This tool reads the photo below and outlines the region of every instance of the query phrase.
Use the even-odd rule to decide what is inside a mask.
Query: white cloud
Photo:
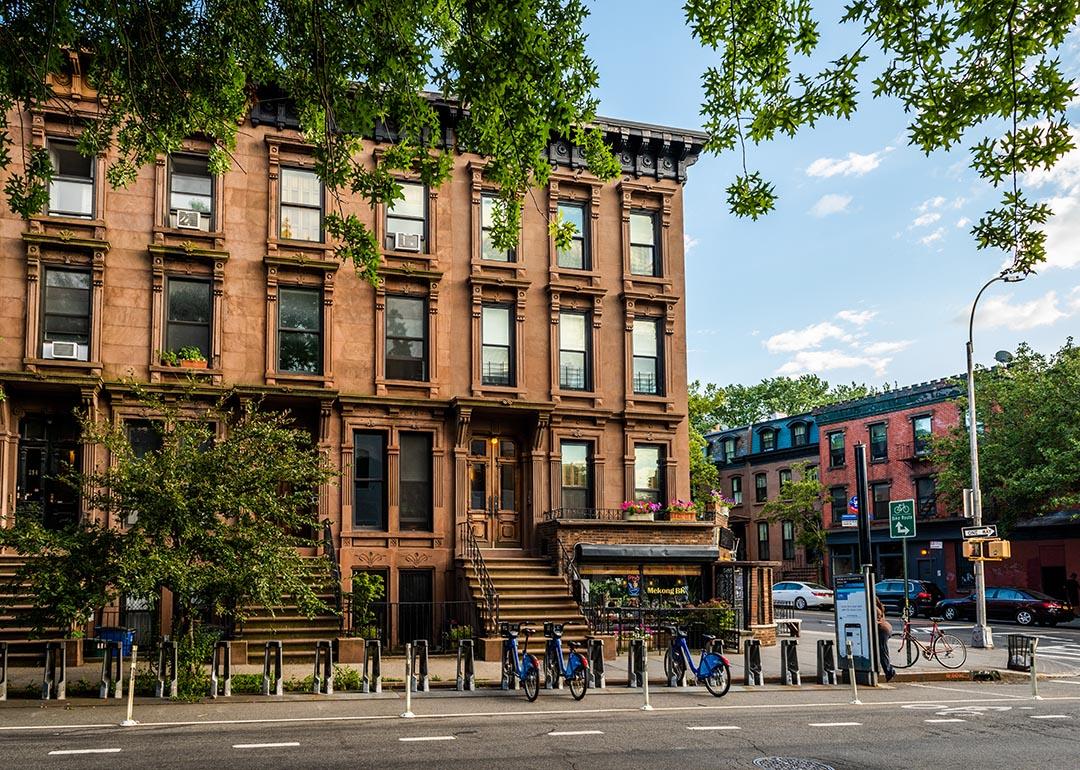
[[[971,222],[970,218],[963,217],[956,221],[955,226],[960,229],[966,228]]]
[[[840,320],[850,323],[857,326],[863,326],[877,315],[876,311],[865,310],[861,311],[851,310],[842,310],[837,313],[835,317]]]
[[[931,225],[941,219],[941,214],[936,212],[928,212],[918,216],[914,219],[909,227],[909,229]]]
[[[1051,325],[1080,311],[1080,297],[1077,288],[1070,293],[1066,312],[1060,307],[1057,292],[1053,290],[1028,302],[1020,303],[1013,303],[1011,293],[987,298],[979,305],[976,315],[976,325],[982,329],[987,329],[1004,327],[1011,330],[1020,331]]]
[[[852,199],[850,195],[834,194],[830,193],[822,196],[814,205],[810,210],[810,213],[819,218],[838,213],[845,212]]]
[[[798,330],[792,329],[774,335],[765,340],[763,344],[770,353],[790,352],[799,351],[817,347],[827,340],[832,339],[848,342],[853,341],[853,337],[838,326],[829,322],[821,322]]]
[[[936,196],[926,200],[918,206],[916,210],[920,213],[925,213],[933,209],[939,208],[945,204],[946,200],[943,196]]]
[[[868,344],[861,351],[867,355],[878,356],[896,353],[905,350],[913,344],[913,340],[899,340],[895,341],[881,341]]]
[[[684,253],[688,254],[700,243],[699,239],[693,237],[687,233],[684,232],[683,236],[684,240]]]
[[[867,154],[860,154],[851,152],[843,159],[825,157],[816,159],[807,167],[806,172],[807,176],[829,178],[837,175],[850,176],[861,176],[874,170],[879,166],[884,155],[894,149],[890,146],[880,151]]]
[[[939,227],[931,233],[919,239],[919,242],[925,246],[929,246],[943,238],[944,228]]]
[[[883,377],[891,358],[886,357],[862,356],[836,349],[829,350],[800,351],[776,370],[776,374],[792,376],[807,373],[819,373],[837,369],[871,368],[875,376]]]

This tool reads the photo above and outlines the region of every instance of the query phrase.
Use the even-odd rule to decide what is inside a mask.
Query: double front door
[[[468,463],[469,502],[468,519],[474,535],[481,544],[493,547],[521,547],[521,468],[520,447],[516,439],[497,436],[477,437],[471,439]]]

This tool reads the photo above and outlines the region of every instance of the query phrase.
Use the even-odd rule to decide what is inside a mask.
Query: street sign
[[[930,543],[930,549],[935,550],[943,550],[943,541],[937,540],[931,540]]]
[[[908,500],[889,501],[889,515],[890,535],[891,539],[901,539],[914,537],[916,533],[915,506],[913,498]]]
[[[962,527],[962,534],[964,538],[996,538],[998,534],[996,525],[986,525],[978,527]]]
[[[841,526],[847,528],[858,528],[858,518],[856,514],[850,514],[844,513],[841,518]]]

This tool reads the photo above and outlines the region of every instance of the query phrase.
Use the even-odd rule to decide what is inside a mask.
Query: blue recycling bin
[[[95,633],[97,638],[103,641],[117,642],[121,642],[122,648],[122,655],[125,657],[130,657],[135,635],[135,629],[120,627],[95,627]]]

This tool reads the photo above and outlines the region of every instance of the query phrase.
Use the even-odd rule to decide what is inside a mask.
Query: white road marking
[[[825,722],[821,723],[808,723],[808,726],[815,727],[838,727],[857,726],[861,726],[862,722]]]
[[[741,727],[732,725],[713,725],[709,726],[687,726],[686,729],[694,731],[728,731],[741,730]]]
[[[924,722],[929,723],[962,723],[967,720],[956,718],[939,718],[937,719],[925,719]]]
[[[1035,719],[1071,719],[1072,717],[1068,715],[1058,714],[1052,714],[1048,715],[1031,715],[1030,718]]]
[[[603,735],[604,733],[598,730],[582,730],[580,731],[551,731],[546,734],[551,737],[568,736],[597,735]]]
[[[234,744],[231,748],[238,749],[276,748],[281,747],[295,747],[301,744],[298,742],[275,742],[273,743]]]
[[[971,691],[953,687],[947,687],[922,683],[910,683],[910,686],[915,687],[930,689],[953,692],[962,692],[966,693]],[[1025,699],[1031,696],[1014,695],[1003,693],[999,693],[1002,697],[1013,699]]]
[[[1076,685],[1080,685],[1080,681],[1073,681],[1069,680],[1055,679],[1052,683],[1060,683]]]
[[[123,750],[120,748],[99,748],[97,749],[80,749],[56,750],[48,752],[48,756],[71,755],[119,753]]]
[[[417,737],[400,737],[398,741],[405,742],[417,742],[440,741],[449,741],[456,740],[456,736],[419,736]]]

